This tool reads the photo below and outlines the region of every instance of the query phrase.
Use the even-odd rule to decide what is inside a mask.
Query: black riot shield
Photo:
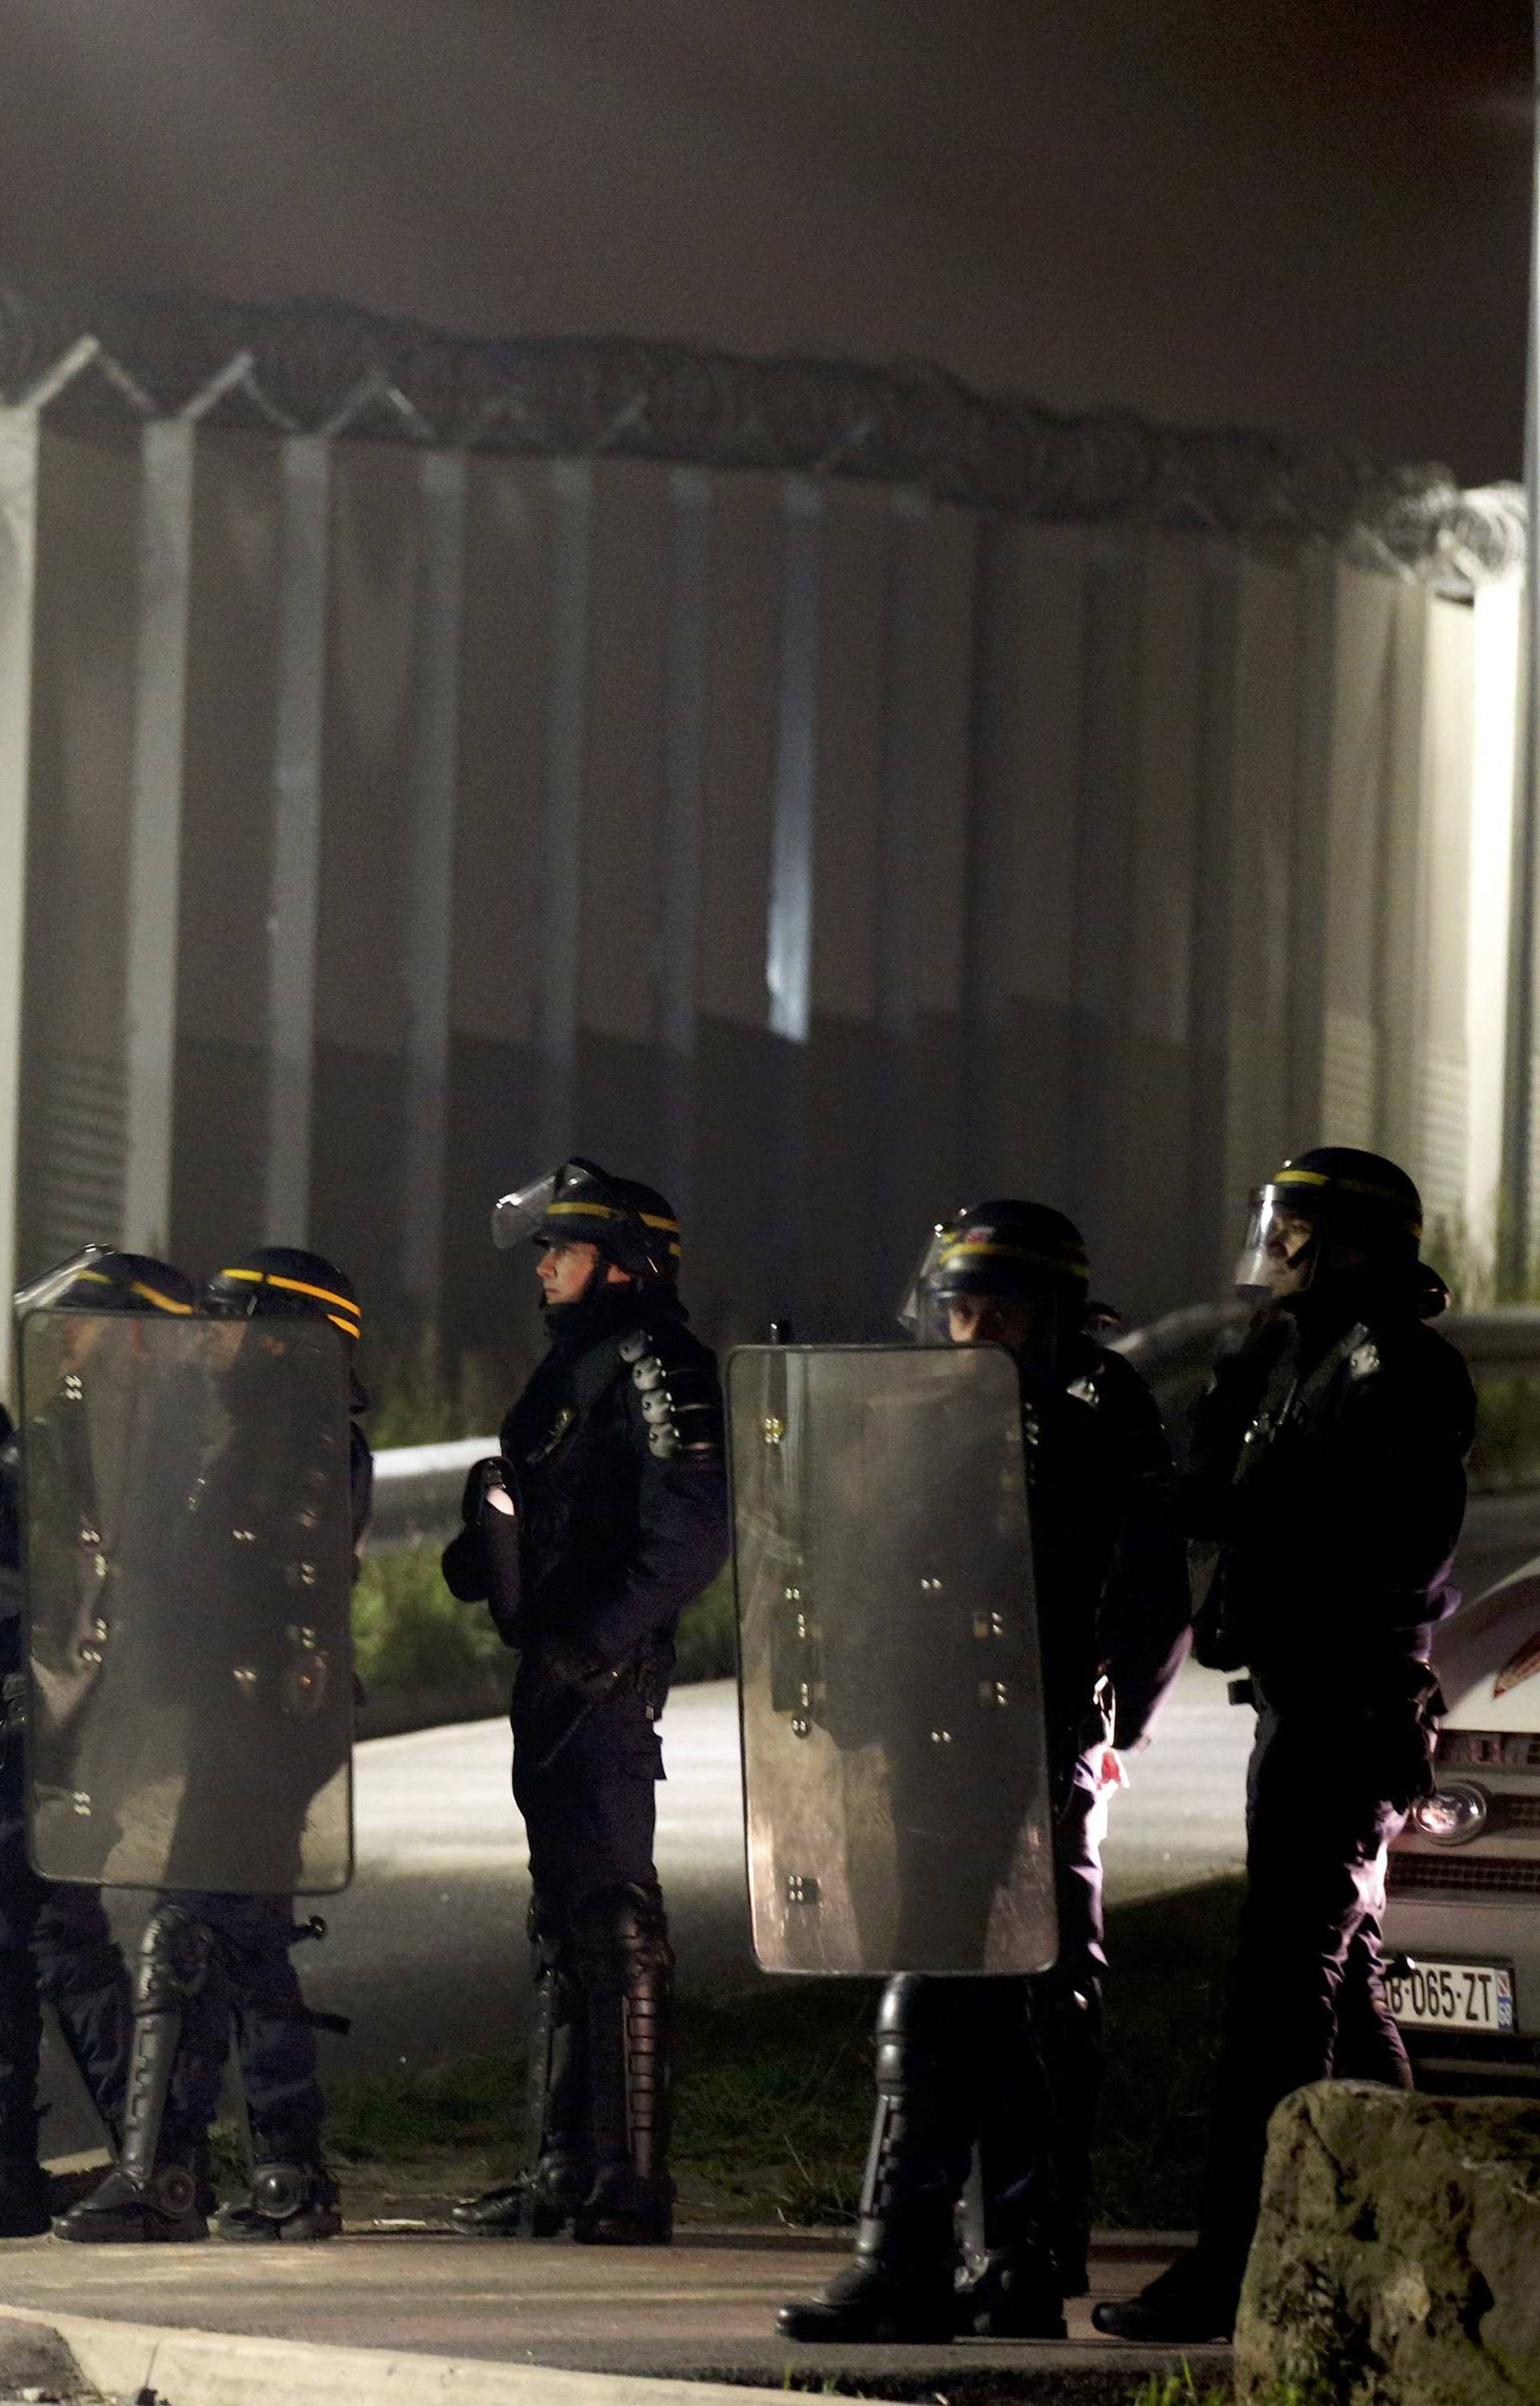
[[[1046,1970],[1057,1954],[1050,1792],[1018,1382],[1011,1357],[996,1348],[767,1346],[735,1352],[728,1377],[749,1874],[755,1948],[765,1970],[851,1974],[1024,1974]]]
[[[237,1322],[46,1309],[21,1321],[24,1503],[23,1564],[29,1645],[28,1739],[29,1851],[47,1878],[165,1889],[270,1894],[336,1892],[351,1877],[351,1539],[346,1362],[332,1329],[299,1320]]]

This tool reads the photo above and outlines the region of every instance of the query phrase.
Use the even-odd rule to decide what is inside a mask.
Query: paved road
[[[493,2043],[522,2023],[528,1988],[522,1932],[529,1889],[523,1836],[508,1791],[509,1736],[504,1722],[485,1721],[369,1742],[359,1749],[357,1777],[358,1881],[346,1896],[318,1902],[332,1929],[323,1946],[301,1947],[298,1960],[313,2003],[355,2017],[352,2039],[321,2041],[329,2064],[353,2073],[426,2062]],[[1106,1853],[1110,1896],[1127,1902],[1179,1888],[1238,1866],[1242,1773],[1252,1717],[1227,1707],[1222,1679],[1189,1664],[1168,1703],[1149,1751],[1133,1762],[1133,1789],[1114,1802]],[[670,1776],[660,1791],[658,1855],[685,1982],[712,1987],[752,1975],[744,1891],[736,1710],[729,1682],[676,1691],[662,1725]],[[60,2107],[49,2122],[50,2153],[89,2144],[90,2131],[59,2076]],[[125,1938],[141,1916],[130,1905],[122,1916]]]
[[[522,1920],[529,1895],[525,1848],[507,1790],[509,1735],[502,1722],[484,1722],[373,1742],[360,1749],[357,1804],[359,1878],[351,1893],[324,1906],[333,1932],[323,1947],[300,1955],[316,2003],[355,2015],[358,2031],[345,2050],[350,2069],[426,2059],[486,2042],[507,2007],[510,1977],[520,2012],[524,1994]],[[1242,1777],[1252,1717],[1227,1707],[1222,1678],[1190,1666],[1177,1686],[1148,1752],[1133,1762],[1133,1789],[1114,1802],[1107,1852],[1110,1895],[1122,1901],[1157,1894],[1238,1866]],[[724,1681],[675,1691],[662,1726],[670,1776],[659,1792],[659,1856],[685,1981],[697,1987],[749,1977],[752,1968],[744,1896],[736,1711],[732,1687]]]

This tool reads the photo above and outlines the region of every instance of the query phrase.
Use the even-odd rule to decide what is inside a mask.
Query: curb
[[[350,2406],[785,2406],[785,2390],[636,2375],[564,2371],[535,2363],[524,2365],[147,2325],[0,2304],[0,2344],[11,2329],[52,2330],[67,2348],[84,2383],[106,2399],[153,2398],[160,2406],[334,2406],[345,2398]]]

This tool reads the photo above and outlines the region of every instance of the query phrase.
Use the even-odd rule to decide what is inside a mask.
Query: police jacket
[[[1220,1365],[1194,1417],[1192,1465],[1183,1485],[1182,1512],[1190,1534],[1218,1550],[1214,1591],[1200,1618],[1200,1650],[1225,1668],[1248,1664],[1275,1705],[1314,1700],[1345,1705],[1406,1690],[1436,1622],[1459,1604],[1448,1578],[1466,1504],[1464,1460],[1475,1430],[1476,1398],[1462,1357],[1420,1319],[1409,1280],[1341,1281],[1292,1313],[1272,1307],[1257,1316],[1236,1354]]]
[[[500,1438],[503,1467],[517,1507],[517,1596],[493,1580],[475,1478],[467,1492],[467,1526],[445,1552],[445,1581],[461,1599],[487,1598],[505,1642],[577,1677],[645,1664],[656,1701],[672,1666],[672,1634],[682,1609],[713,1580],[728,1557],[728,1526],[720,1390],[713,1355],[687,1328],[684,1309],[671,1291],[615,1288],[552,1319],[549,1351],[504,1421]]]
[[[1023,1414],[1050,1743],[1084,1733],[1100,1671],[1109,1673],[1117,1703],[1112,1742],[1122,1748],[1139,1745],[1184,1656],[1189,1624],[1188,1574],[1176,1513],[1172,1460],[1154,1400],[1137,1369],[1086,1336],[1076,1336],[1053,1382],[1038,1381],[1023,1366]]]

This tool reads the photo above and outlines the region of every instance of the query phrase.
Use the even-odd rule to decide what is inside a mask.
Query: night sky
[[[1471,481],[1519,469],[1528,232],[1528,6],[1518,0],[0,0],[0,263],[130,288],[196,288],[255,298],[319,291],[478,332],[627,333],[755,351],[935,360],[971,381],[1074,408],[1116,405],[1184,421],[1237,421],[1354,440],[1398,460],[1444,458]]]

